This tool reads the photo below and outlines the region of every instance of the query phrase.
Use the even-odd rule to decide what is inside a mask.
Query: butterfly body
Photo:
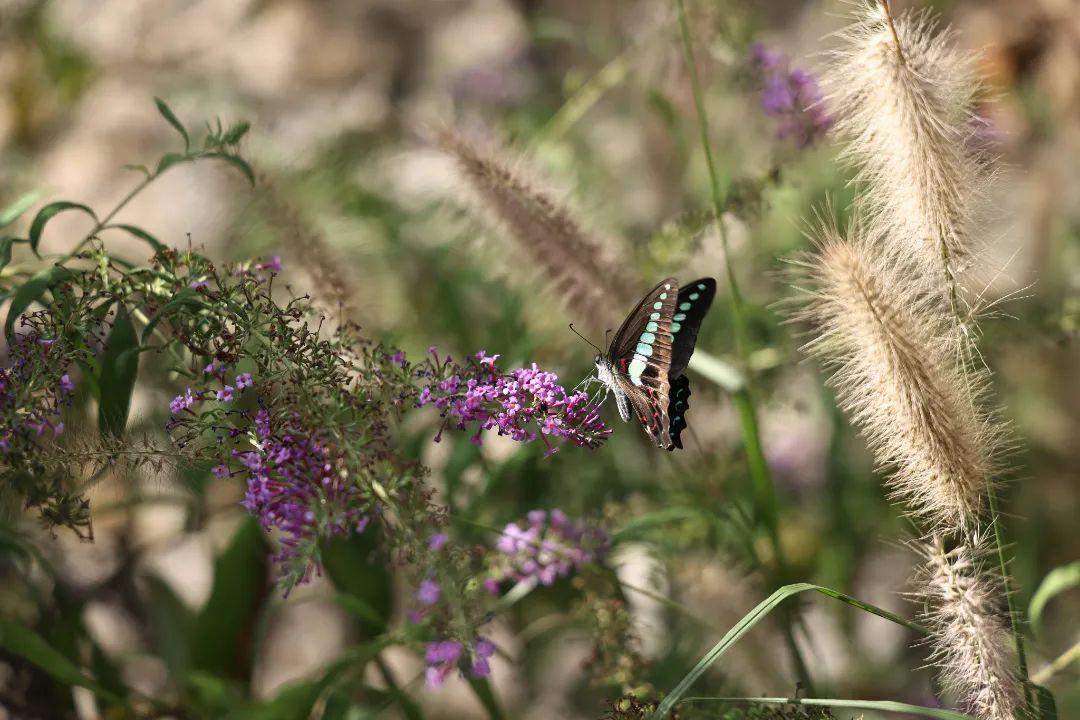
[[[633,310],[616,333],[606,354],[596,357],[596,376],[615,397],[620,416],[627,423],[635,416],[658,447],[670,450],[682,447],[680,433],[686,426],[685,414],[689,406],[689,381],[683,374],[694,348],[700,324],[715,295],[716,284],[713,278],[702,278],[680,288],[675,278],[666,278],[651,290]]]

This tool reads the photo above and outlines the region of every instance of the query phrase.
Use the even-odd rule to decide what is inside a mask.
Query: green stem
[[[501,708],[487,678],[473,678],[471,677],[467,679],[475,694],[487,712],[488,716],[491,720],[505,720],[506,717]]]
[[[732,263],[728,235],[723,220],[725,203],[708,134],[709,124],[696,64],[683,0],[675,0],[680,31],[700,134],[701,142],[709,176],[713,210],[724,257],[724,265],[730,298],[729,304],[734,334],[735,350],[745,377],[745,386],[733,395],[739,418],[753,488],[754,504],[758,522],[764,526],[774,553],[774,584],[780,586],[789,579],[778,531],[778,504],[769,469],[764,455],[753,392],[753,377],[749,368],[749,344],[745,313],[745,304]],[[786,642],[800,680],[808,692],[813,692],[812,682],[795,640],[791,613],[785,612],[783,616]]]
[[[426,720],[420,708],[400,687],[392,670],[386,663],[380,654],[375,659],[375,663],[392,695],[400,707],[404,716],[409,720]]]
[[[1007,603],[1011,629],[1016,647],[1018,663],[1021,679],[1024,685],[1025,701],[1030,713],[1032,700],[1028,681],[1029,675],[1025,649],[1022,635],[1020,631],[1021,619],[1013,597],[1013,593],[1005,555],[1003,535],[1001,528],[1001,518],[999,514],[997,492],[996,488],[991,487],[988,494],[988,501],[994,535],[994,539]]]

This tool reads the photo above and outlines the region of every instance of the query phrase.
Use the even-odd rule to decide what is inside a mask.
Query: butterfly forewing
[[[674,278],[666,278],[651,290],[630,314],[616,333],[609,349],[609,359],[615,372],[615,380],[626,395],[644,428],[660,447],[670,447],[668,414],[669,398],[669,374],[673,353],[672,318],[677,307],[678,283]]]
[[[710,277],[699,279],[680,287],[670,326],[673,342],[672,358],[669,374],[672,380],[680,376],[686,368],[694,349],[699,330],[703,319],[714,299],[716,290],[716,280]]]

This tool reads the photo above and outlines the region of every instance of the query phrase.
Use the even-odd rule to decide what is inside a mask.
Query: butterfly
[[[701,323],[715,296],[716,280],[708,277],[696,280],[681,288],[675,278],[666,278],[651,289],[630,313],[613,337],[606,354],[600,353],[595,357],[596,377],[615,398],[621,418],[626,423],[635,415],[656,446],[670,451],[682,447],[681,432],[687,427],[686,414],[689,407],[689,381],[684,373],[694,349]]]

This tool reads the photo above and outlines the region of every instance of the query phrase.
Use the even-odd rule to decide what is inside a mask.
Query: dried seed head
[[[904,500],[917,517],[943,533],[969,532],[978,526],[980,509],[994,473],[1002,432],[990,414],[980,410],[987,378],[975,369],[958,366],[954,355],[955,341],[945,329],[945,316],[940,305],[930,304],[911,277],[867,250],[870,244],[855,227],[852,241],[845,240],[834,226],[820,229],[817,252],[802,263],[807,273],[809,302],[796,316],[811,321],[818,335],[803,348],[835,371],[830,382],[837,388],[840,403],[866,438],[880,465],[890,471],[888,483],[892,496]]]
[[[985,544],[978,538],[947,551],[941,537],[934,537],[918,546],[927,561],[920,574],[918,595],[925,605],[924,620],[931,630],[932,661],[937,667],[945,690],[955,695],[965,710],[981,720],[1014,720],[1021,705],[1022,687],[1013,671],[1015,660],[1005,607],[1001,578],[987,569]]]
[[[864,199],[875,234],[897,254],[913,262],[927,290],[951,292],[954,276],[963,269],[974,251],[971,223],[975,206],[984,194],[988,178],[986,164],[968,150],[967,140],[974,130],[973,109],[979,90],[970,57],[955,49],[951,31],[940,31],[928,13],[907,13],[892,19],[883,3],[871,2],[859,10],[852,25],[839,33],[840,43],[823,78],[830,94],[829,101],[837,116],[836,130],[845,143],[843,154],[858,170],[858,178],[865,186]]]
[[[598,241],[583,230],[569,211],[514,171],[493,153],[483,151],[457,134],[445,131],[440,138],[441,144],[456,160],[464,180],[485,211],[486,218],[508,230],[532,262],[540,268],[565,303],[577,316],[596,321],[602,328],[617,320],[617,316],[603,317],[604,313],[620,307],[627,296],[627,284]]]

